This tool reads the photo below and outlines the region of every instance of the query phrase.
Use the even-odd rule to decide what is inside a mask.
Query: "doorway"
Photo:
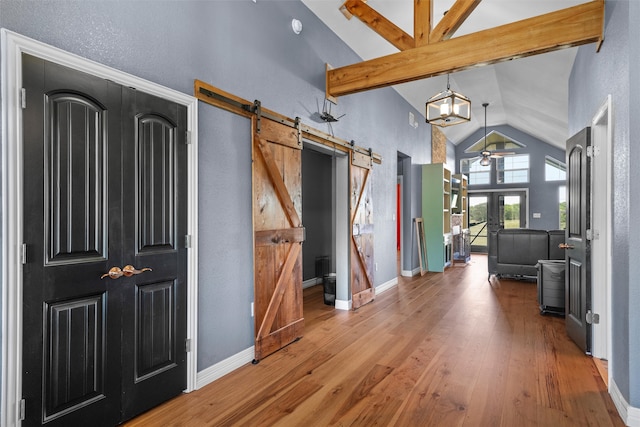
[[[527,228],[527,190],[510,190],[508,191],[476,192],[469,192],[469,221],[471,248],[471,252],[488,253],[489,236],[503,228]]]
[[[349,310],[351,306],[349,279],[350,264],[349,260],[348,191],[348,157],[346,153],[312,141],[305,140],[302,155],[302,181],[303,185],[302,204],[303,219],[306,232],[306,239],[303,245],[303,287],[308,287],[323,283],[323,274],[336,273],[335,308]]]
[[[600,322],[593,325],[593,331],[592,354],[594,358],[604,360],[606,368],[603,373],[603,379],[608,383],[608,374],[611,370],[611,366],[606,366],[611,360],[610,353],[611,345],[610,322],[611,280],[611,250],[612,222],[611,203],[592,203],[591,210],[591,224],[596,233],[591,243],[591,259],[601,261],[591,263],[592,285],[592,304],[593,312],[599,314]],[[611,96],[609,95],[596,114],[592,122],[592,143],[596,152],[592,160],[592,200],[610,201],[612,196],[612,115]]]

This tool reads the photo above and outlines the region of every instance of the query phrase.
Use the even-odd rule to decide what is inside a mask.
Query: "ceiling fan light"
[[[445,127],[462,123],[470,120],[471,102],[466,96],[448,89],[435,95],[428,100],[426,104],[426,122],[436,126]]]
[[[489,166],[491,161],[489,157],[483,156],[479,163],[480,163],[481,166]]]

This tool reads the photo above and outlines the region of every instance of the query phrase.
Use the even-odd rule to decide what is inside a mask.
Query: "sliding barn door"
[[[351,184],[350,193],[350,204],[352,237],[351,242],[351,274],[352,308],[356,309],[372,301],[375,295],[375,290],[373,285],[374,249],[373,245],[374,241],[373,226],[372,191],[371,178],[372,162],[371,157],[352,151],[351,156],[350,179]]]
[[[304,230],[301,219],[302,204],[301,171],[301,146],[296,129],[263,118],[258,126],[254,126],[253,147],[253,191],[254,247],[255,276],[254,280],[255,294],[255,361],[260,360],[301,337],[304,329],[302,290],[302,243],[304,239]]]

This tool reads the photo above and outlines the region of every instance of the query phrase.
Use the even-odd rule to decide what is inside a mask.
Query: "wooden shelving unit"
[[[452,263],[466,263],[470,261],[470,242],[469,225],[468,196],[468,180],[466,175],[460,174],[454,174],[452,177],[452,197],[456,199],[454,205],[451,207],[452,211],[452,234],[453,246]]]
[[[452,259],[451,216],[452,186],[452,172],[444,163],[422,165],[422,210],[429,271],[442,272],[447,267],[451,265]]]

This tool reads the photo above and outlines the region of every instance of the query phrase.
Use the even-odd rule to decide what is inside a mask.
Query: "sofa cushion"
[[[548,259],[548,234],[546,230],[521,229],[501,229],[498,233],[498,252],[497,256],[499,264],[517,264],[522,265],[535,266],[540,259]]]
[[[548,230],[549,238],[549,260],[561,260],[565,259],[565,252],[562,248],[561,250],[558,245],[565,242],[565,230]]]

